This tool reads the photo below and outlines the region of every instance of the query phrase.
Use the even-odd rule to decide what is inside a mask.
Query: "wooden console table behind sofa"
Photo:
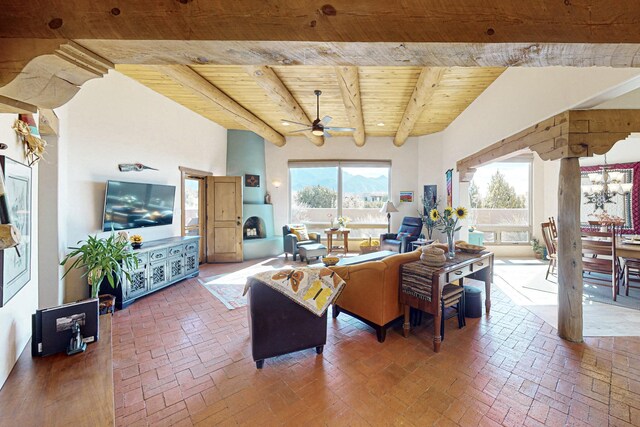
[[[428,267],[423,261],[410,262],[401,266],[400,301],[404,306],[404,335],[408,337],[409,327],[409,313],[410,307],[416,308],[434,316],[434,351],[439,352],[441,343],[440,324],[442,315],[440,302],[443,288],[446,284],[458,281],[461,286],[465,277],[476,279],[485,282],[485,301],[486,313],[489,314],[491,305],[490,291],[493,274],[494,255],[490,252],[485,252],[478,254],[472,254],[457,252],[455,258],[447,261],[443,267],[439,268]],[[405,292],[405,288],[411,289],[410,293]]]
[[[112,354],[111,315],[104,315],[99,318],[99,342],[88,344],[86,352],[72,356],[63,353],[44,357],[32,357],[30,342],[25,348],[0,392],[0,426],[16,426],[20,427],[35,426],[90,426],[94,427],[113,426],[115,418]]]

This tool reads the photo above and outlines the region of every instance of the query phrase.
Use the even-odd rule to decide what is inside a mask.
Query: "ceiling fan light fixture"
[[[312,130],[312,134],[316,136],[322,136],[324,135],[324,131],[320,129],[314,129],[316,130]]]

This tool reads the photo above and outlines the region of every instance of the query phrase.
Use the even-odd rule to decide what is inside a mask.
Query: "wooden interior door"
[[[241,177],[213,177],[207,177],[207,262],[211,263],[228,262],[243,262],[242,232],[242,184]]]

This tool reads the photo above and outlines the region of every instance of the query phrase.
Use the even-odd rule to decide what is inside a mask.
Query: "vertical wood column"
[[[558,219],[557,223],[558,235],[558,333],[561,338],[574,342],[583,342],[583,309],[582,305],[583,289],[582,246],[580,226],[580,212],[581,178],[578,158],[561,158],[558,197]]]

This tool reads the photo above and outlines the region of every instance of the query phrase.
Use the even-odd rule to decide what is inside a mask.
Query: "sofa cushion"
[[[307,230],[305,226],[293,226],[291,227],[290,228],[291,232],[296,235],[299,241],[305,241],[310,240]]]

